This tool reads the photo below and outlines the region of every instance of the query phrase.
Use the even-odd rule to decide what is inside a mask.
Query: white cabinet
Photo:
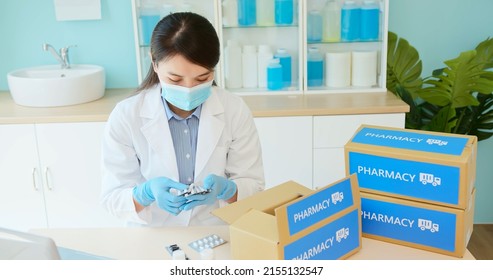
[[[41,179],[37,151],[34,125],[30,124],[23,125],[0,125],[0,227],[22,230],[37,227],[47,227],[47,222],[44,204],[43,189]]]
[[[303,90],[303,65],[302,61],[303,57],[302,26],[302,1],[289,1],[265,0],[261,1],[249,0],[225,0],[219,10],[218,19],[220,28],[218,33],[222,48],[220,63],[221,75],[220,86],[241,95],[270,94],[301,94]],[[230,71],[226,66],[228,58],[226,48],[229,40],[237,42],[240,47],[251,46],[255,47],[255,61],[256,68],[253,74],[256,78],[256,86],[248,86],[243,78],[243,86],[239,88],[231,88],[227,86],[226,80],[228,75],[241,75],[245,78],[245,62],[250,63],[254,60],[240,61],[243,71]],[[266,59],[258,59],[257,55],[261,49],[269,49],[264,53],[270,53],[275,56],[278,49],[284,49],[287,54],[288,60],[281,59],[283,78],[283,87],[278,90],[268,90],[266,84],[258,81],[266,79],[267,73],[266,65],[262,64]],[[247,9],[251,4],[255,5],[255,12],[245,17],[253,16],[255,20],[250,25],[241,24],[241,11]],[[243,5],[244,9],[230,9],[236,5]],[[264,79],[258,79],[259,73],[264,75]],[[284,21],[279,15],[283,15],[288,19]],[[283,10],[280,5],[286,5]]]
[[[324,25],[325,8],[329,0],[192,0],[187,1],[169,0],[132,0],[134,30],[139,82],[143,79],[149,70],[150,62],[148,42],[154,26],[157,21],[169,12],[182,11],[190,11],[198,13],[206,17],[215,26],[221,45],[221,55],[219,64],[216,69],[216,80],[220,86],[241,95],[250,95],[265,94],[274,95],[285,94],[326,93],[381,92],[386,92],[386,63],[388,20],[388,0],[374,0],[373,5],[378,6],[378,37],[371,39],[365,39],[350,41],[340,40],[336,42],[324,40],[316,41],[308,40],[308,28],[313,22],[311,16],[312,11],[318,10],[320,19]],[[258,53],[259,46],[264,45],[268,46],[274,55],[279,48],[285,48],[291,57],[291,83],[278,90],[268,90],[263,83],[256,86],[227,87],[225,76],[232,75],[242,75],[243,67],[236,62],[237,69],[230,70],[226,67],[227,63],[226,46],[230,40],[239,42],[241,47],[248,45],[255,46]],[[322,86],[308,86],[308,51],[312,47],[317,47],[324,59],[327,53],[350,53],[348,70],[355,73],[350,73],[350,79],[375,69],[375,82],[368,86],[351,82],[346,86],[340,86],[326,85],[325,80]],[[275,17],[280,6],[283,11],[289,10],[288,14],[292,14],[292,21],[285,24],[276,22]],[[241,18],[245,17],[242,11],[249,11],[255,15],[255,22],[246,24]],[[342,71],[336,62],[325,62],[324,70],[329,65],[335,65],[336,76]],[[355,0],[356,4],[362,6],[370,1]],[[335,0],[338,4],[339,14],[344,0]],[[267,70],[257,64],[257,73]],[[363,67],[353,67],[353,62],[358,65]],[[253,58],[247,60],[253,63]],[[330,73],[328,77],[335,77]],[[285,5],[290,5],[288,10]]]
[[[355,6],[349,9],[344,8],[345,0],[305,0],[303,9],[305,16],[303,17],[304,35],[303,57],[304,65],[304,85],[305,93],[341,93],[364,92],[387,92],[386,85],[388,14],[388,0],[354,0]],[[311,47],[317,48],[322,58],[322,85],[309,86],[308,72],[318,77],[318,64],[312,61],[309,66],[309,51]],[[326,32],[334,23],[329,20],[335,16],[339,17],[338,38],[333,36],[327,37]],[[351,25],[356,25],[359,35],[354,39],[345,39],[344,32]],[[352,11],[352,8],[358,8],[360,13],[355,18],[355,14],[346,13],[341,10]],[[338,12],[329,11],[335,6]]]
[[[101,144],[105,123],[100,121],[90,123],[68,123],[36,124],[36,131],[40,162],[40,166],[44,180],[44,193],[49,227],[102,227],[120,226],[124,224],[106,212],[99,203],[99,195],[101,188]]]
[[[342,179],[345,175],[345,163],[344,146],[350,139],[361,124],[376,125],[401,128],[404,128],[405,118],[405,113],[394,113],[392,114],[371,114],[349,115],[319,116],[315,116],[313,122],[314,127],[313,132],[314,147],[313,152],[314,163],[313,176],[313,188],[325,186],[337,180]]]
[[[99,195],[101,183],[101,138],[105,123],[99,122],[92,123],[67,123],[16,125],[0,125],[0,148],[2,156],[0,163],[0,173],[2,180],[0,202],[0,226],[23,230],[38,227],[100,227],[123,226],[122,222],[111,216],[99,205]]]
[[[99,204],[99,194],[101,185],[101,139],[105,123],[100,122],[88,123],[63,123],[0,125],[0,226],[20,230],[44,227],[108,227],[123,226],[123,222],[110,215]],[[291,180],[311,188],[325,186],[345,176],[344,145],[361,124],[368,124],[399,127],[404,127],[404,113],[384,114],[275,117],[258,117],[254,119],[256,124],[262,148],[266,184],[266,188]]]
[[[325,186],[345,176],[345,165],[344,146],[360,125],[365,124],[404,128],[405,113],[387,113],[385,114],[366,114],[344,115],[316,116],[284,117],[269,117],[255,118],[262,148],[265,175],[267,188],[280,184],[289,180],[293,180],[307,187],[316,188]]]
[[[312,183],[312,116],[306,116],[304,117],[275,117],[255,118],[255,122],[261,142],[266,183],[266,188],[274,186],[289,180],[293,180],[307,187],[311,187]]]

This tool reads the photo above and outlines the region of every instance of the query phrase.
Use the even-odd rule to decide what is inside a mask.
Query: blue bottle
[[[279,90],[283,88],[283,72],[282,67],[279,61],[279,59],[275,58],[271,59],[267,67],[267,86],[268,90]]]
[[[141,32],[141,36],[140,40],[142,45],[149,46],[151,41],[152,34],[155,27],[161,18],[160,14],[160,10],[155,6],[151,5],[146,5],[141,8],[139,17]]]
[[[293,23],[293,21],[294,5],[293,0],[275,0],[275,23],[279,25],[288,25]]]
[[[320,11],[314,10],[310,11],[309,11],[307,19],[307,38],[308,42],[318,42],[322,41],[323,19],[321,14]]]
[[[283,48],[279,48],[274,56],[274,58],[278,58],[281,66],[282,66],[282,70],[283,84],[286,88],[287,87],[291,86],[291,80],[292,82],[291,75],[291,67],[292,61],[291,56],[287,51],[287,50]]]
[[[241,26],[247,26],[256,25],[256,0],[238,0],[237,6],[238,16],[238,24]]]
[[[323,84],[323,76],[324,63],[322,54],[319,51],[317,47],[310,47],[308,51],[307,60],[307,84],[309,87],[322,86]]]
[[[361,41],[373,41],[378,40],[379,36],[379,24],[380,12],[379,5],[376,1],[372,0],[365,0],[361,8]]]
[[[361,17],[361,8],[353,1],[345,1],[341,9],[341,41],[351,42],[352,41],[356,41],[360,39]]]

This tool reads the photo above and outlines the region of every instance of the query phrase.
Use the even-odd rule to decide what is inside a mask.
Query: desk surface
[[[199,260],[201,256],[187,245],[191,242],[211,234],[216,234],[229,241],[229,232],[227,226],[215,226],[213,227],[188,227],[166,228],[112,228],[78,229],[35,229],[30,232],[52,238],[58,246],[76,250],[99,256],[107,257],[112,259],[135,260],[170,259],[169,255],[165,249],[165,245],[176,244],[182,248],[190,259]],[[366,238],[363,237],[361,250],[349,258],[353,260],[389,260],[393,259],[400,260],[458,260],[453,257],[403,246]],[[215,259],[230,259],[230,247],[228,242],[214,249]],[[464,258],[470,260],[475,259],[470,252],[466,251]]]

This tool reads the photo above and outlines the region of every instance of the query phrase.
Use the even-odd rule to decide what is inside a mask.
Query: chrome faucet
[[[54,47],[49,44],[45,43],[43,45],[43,50],[45,51],[49,51],[55,58],[60,64],[62,69],[66,69],[70,68],[69,52],[69,48],[74,47],[76,47],[76,45],[71,45],[60,49],[59,53],[56,51]]]

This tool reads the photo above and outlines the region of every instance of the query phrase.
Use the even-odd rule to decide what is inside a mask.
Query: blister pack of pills
[[[185,197],[196,194],[205,194],[210,192],[212,190],[208,189],[204,189],[203,187],[196,185],[193,183],[189,185],[188,189],[182,191],[174,189],[171,189],[173,195],[178,196],[185,196]]]
[[[223,244],[227,242],[222,238],[216,234],[211,234],[213,235],[206,236],[189,243],[190,247],[198,252],[200,252],[205,249],[208,248],[214,248]]]

